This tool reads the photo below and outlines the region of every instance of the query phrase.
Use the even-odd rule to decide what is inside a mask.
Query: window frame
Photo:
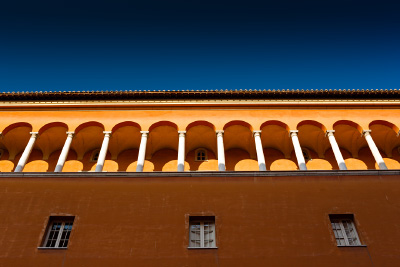
[[[97,162],[98,160],[99,155],[100,151],[100,149],[95,149],[91,154],[90,158],[90,162]],[[98,154],[97,157],[97,159],[94,159],[94,158],[96,154]]]
[[[189,231],[188,235],[189,239],[188,249],[216,249],[218,248],[216,242],[216,229],[215,216],[189,216]],[[194,225],[198,225],[200,226],[199,230],[200,246],[191,246],[193,238],[192,233],[192,226]],[[212,243],[212,246],[206,246],[206,237],[205,239],[206,234],[210,234],[208,238],[208,244]],[[208,223],[210,228],[211,228],[208,233],[206,233],[205,226],[206,223]],[[212,242],[209,241],[210,240],[212,240]]]
[[[362,243],[355,224],[354,222],[354,218],[353,214],[338,215],[334,214],[335,215],[329,215],[330,219],[331,228],[334,235],[335,240],[338,247],[355,247],[366,246],[362,244]],[[353,237],[349,236],[344,225],[345,222],[348,225],[352,228],[352,231]],[[351,241],[351,242],[355,242],[355,244],[350,244],[350,239],[351,239],[355,237],[355,241]],[[337,231],[338,231],[340,230],[341,236],[342,237],[337,237]],[[334,225],[334,223],[338,225],[340,229],[338,229]],[[340,240],[343,240],[345,244],[340,244]]]
[[[305,161],[311,161],[312,159],[310,151],[306,148],[302,148],[302,153]]]
[[[208,161],[208,154],[207,149],[203,148],[199,148],[195,150],[195,161],[201,162],[205,161]],[[199,159],[198,155],[200,152],[204,152],[204,159]]]
[[[70,242],[70,238],[73,228],[75,216],[50,216],[47,225],[42,242],[40,247],[37,248],[41,249],[67,249]],[[53,240],[55,239],[56,240],[54,246],[47,246],[47,244],[50,238],[50,235],[55,224],[61,224],[60,229],[59,229],[57,234],[57,238],[53,238]],[[62,239],[68,244],[65,246],[60,246]],[[62,238],[64,233],[66,233],[67,237],[68,238]]]

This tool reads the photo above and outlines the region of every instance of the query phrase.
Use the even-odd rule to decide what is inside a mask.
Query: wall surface
[[[400,259],[400,226],[400,184],[399,175],[361,175],[349,172],[344,176],[325,174],[310,176],[287,174],[280,177],[256,177],[251,172],[236,177],[228,171],[225,176],[206,175],[195,177],[185,174],[181,177],[157,177],[157,173],[148,173],[146,177],[119,177],[115,174],[87,174],[46,177],[35,176],[28,174],[12,177],[3,175],[0,180],[0,266],[174,266],[386,266],[398,266]],[[69,245],[67,250],[42,250],[38,249],[44,234],[48,219],[51,215],[74,215],[75,219]],[[188,215],[214,215],[216,223],[217,249],[188,249]],[[330,223],[329,214],[354,214],[355,222],[363,247],[337,247]]]

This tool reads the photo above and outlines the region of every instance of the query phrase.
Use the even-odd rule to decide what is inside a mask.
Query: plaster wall
[[[141,178],[120,178],[111,174],[107,177],[36,177],[2,177],[0,181],[0,228],[0,266],[208,266],[397,266],[400,260],[400,230],[398,226],[400,199],[400,181],[398,175],[377,175],[252,177],[254,176],[229,177],[229,173],[224,177],[173,177],[159,177],[150,174]],[[37,248],[42,240],[48,219],[52,215],[74,215],[75,219],[68,250],[41,250]],[[188,219],[190,215],[214,215],[216,220],[217,249],[188,249]],[[329,214],[354,214],[355,223],[362,243],[366,247],[337,247],[329,220]]]

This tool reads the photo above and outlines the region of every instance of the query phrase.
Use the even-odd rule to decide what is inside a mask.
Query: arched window
[[[97,161],[99,157],[100,149],[97,149],[93,151],[91,155],[90,160],[92,162],[97,162]]]
[[[202,148],[195,150],[195,161],[206,161],[208,159],[207,156],[207,150]]]
[[[302,152],[305,160],[308,161],[308,160],[312,160],[311,155],[310,157],[310,152],[306,149],[302,149]]]

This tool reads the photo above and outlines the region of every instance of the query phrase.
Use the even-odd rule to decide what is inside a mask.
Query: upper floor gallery
[[[169,100],[140,100],[113,101],[96,100],[84,101],[0,101],[1,114],[0,163],[0,172],[35,172],[124,171],[128,172],[177,171],[267,171],[287,170],[333,170],[400,169],[400,139],[399,135],[400,108],[394,99],[376,100],[331,100],[295,99],[267,100],[263,99],[243,100],[231,99]]]

